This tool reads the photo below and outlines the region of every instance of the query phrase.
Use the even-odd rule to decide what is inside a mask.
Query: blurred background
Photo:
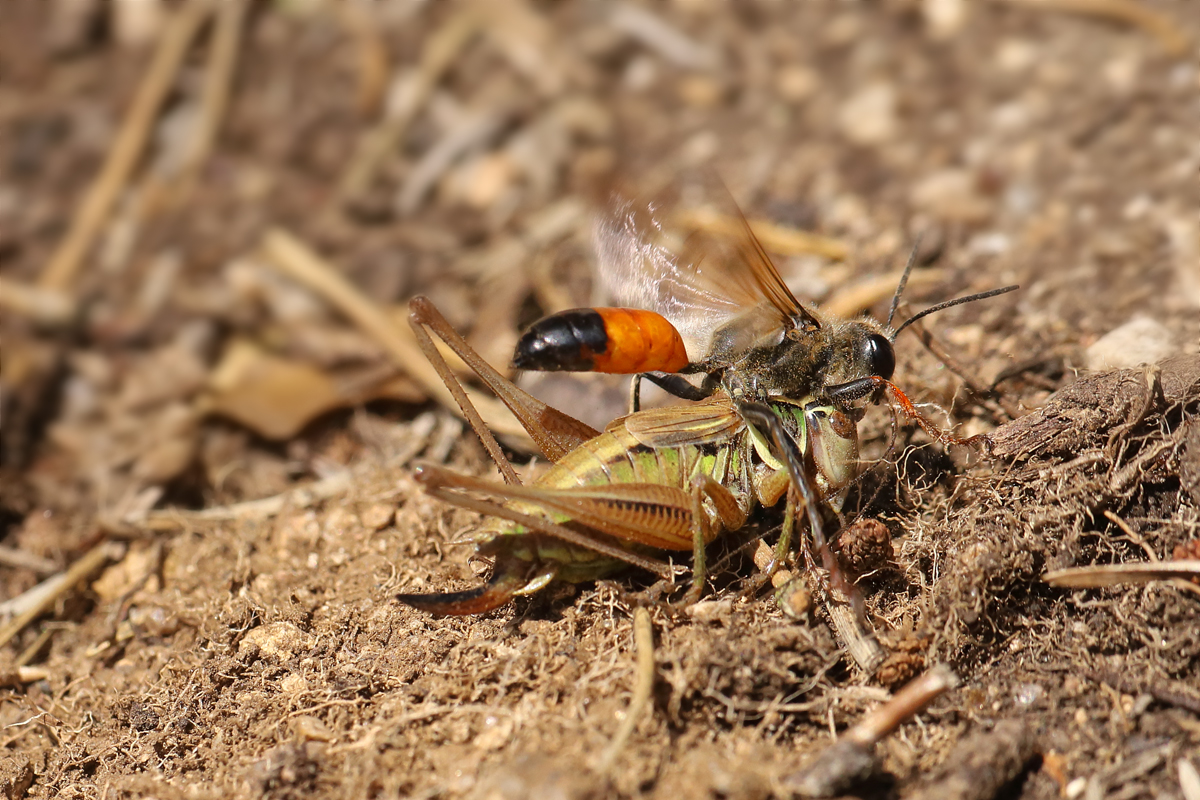
[[[1191,0],[692,0],[603,2],[351,0],[5,0],[0,28],[0,503],[5,595],[17,596],[106,538],[136,542],[173,525],[163,508],[209,508],[280,495],[298,482],[330,481],[374,447],[394,469],[417,455],[478,459],[406,326],[405,300],[426,293],[490,363],[505,366],[521,328],[544,313],[592,303],[590,216],[595,188],[613,172],[655,181],[713,170],[727,183],[797,295],[843,314],[885,317],[899,268],[919,238],[918,265],[906,297],[911,308],[1016,282],[1022,291],[932,316],[926,327],[979,391],[973,394],[913,337],[900,343],[899,384],[949,409],[968,435],[1018,416],[1083,371],[1150,362],[1195,349],[1200,328],[1200,5]],[[570,411],[599,392],[550,386],[547,397]],[[621,385],[596,415],[594,425],[621,413]],[[483,410],[501,431],[515,427],[490,405]],[[321,483],[336,498],[347,483]]]
[[[894,0],[881,2],[469,3],[284,1],[207,3],[148,0],[9,0],[0,39],[0,271],[2,307],[4,508],[12,521],[37,506],[124,515],[169,498],[187,505],[271,494],[306,467],[315,419],[383,397],[403,416],[430,396],[429,373],[416,364],[402,315],[406,297],[425,292],[492,364],[507,364],[519,328],[542,313],[591,302],[589,208],[598,181],[612,171],[659,178],[715,169],[751,218],[776,227],[767,244],[797,295],[822,304],[834,297],[842,313],[885,312],[893,282],[863,285],[895,271],[920,235],[921,267],[908,294],[914,304],[1018,282],[1021,293],[943,314],[930,323],[949,330],[947,344],[987,382],[1018,361],[1043,359],[1043,384],[1072,369],[1152,361],[1195,342],[1200,293],[1197,209],[1200,205],[1200,79],[1192,34],[1200,13],[1188,2]],[[1151,358],[1086,352],[1099,337],[1125,325]]]

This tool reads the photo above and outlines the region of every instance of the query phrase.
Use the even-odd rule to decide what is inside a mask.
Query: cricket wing
[[[436,465],[422,464],[417,475],[430,495],[455,505],[506,519],[581,547],[657,572],[663,572],[660,563],[613,544],[611,539],[666,550],[688,550],[692,548],[695,522],[690,494],[676,487],[647,483],[628,483],[551,489],[534,485],[503,485],[456,473]]]
[[[745,427],[745,422],[727,396],[723,394],[718,394],[706,400],[694,403],[641,411],[614,421],[609,427],[622,426],[641,444],[651,448],[660,448],[707,445],[726,442]]]

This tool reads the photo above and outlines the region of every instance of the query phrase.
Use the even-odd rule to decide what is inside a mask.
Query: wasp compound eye
[[[895,356],[891,342],[885,337],[876,333],[872,333],[863,342],[863,356],[871,374],[885,379],[890,379],[895,369]]]

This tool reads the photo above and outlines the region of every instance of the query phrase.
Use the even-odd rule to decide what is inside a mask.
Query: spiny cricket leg
[[[790,549],[795,523],[795,514],[794,505],[790,502],[785,505],[785,514],[779,539],[777,543],[773,559],[765,572],[768,580],[772,577],[786,558]]]
[[[816,552],[828,576],[828,581],[820,580],[811,548],[802,547],[810,578],[810,584],[821,597],[836,634],[858,666],[868,675],[872,675],[885,657],[885,652],[878,642],[866,619],[863,597],[859,588],[842,569],[828,542],[816,547]],[[788,504],[795,502],[795,494],[789,491]]]
[[[713,503],[724,530],[739,530],[745,523],[746,515],[731,492],[708,474],[702,473],[697,478],[692,490],[693,550],[692,584],[684,598],[684,605],[691,605],[698,601],[702,595],[706,579],[706,546],[711,537],[711,524],[702,503],[706,495]]]
[[[456,616],[478,614],[493,610],[512,600],[529,582],[529,564],[513,559],[498,557],[494,565],[491,579],[483,586],[459,592],[422,594],[404,593],[395,596],[400,602],[431,614]]]
[[[422,350],[453,396],[508,484],[520,483],[514,469],[501,450],[497,441],[468,397],[461,383],[448,366],[429,334],[429,330],[448,345],[510,409],[546,458],[557,462],[568,452],[600,432],[538,400],[514,385],[483,359],[470,346],[449,324],[428,298],[419,296],[410,300],[410,322]]]

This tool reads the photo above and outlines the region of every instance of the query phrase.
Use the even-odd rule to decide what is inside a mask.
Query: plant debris
[[[799,771],[941,663],[962,681],[873,746],[858,796],[1159,797],[1197,795],[1200,665],[1194,564],[1200,535],[1200,291],[1199,76],[1200,6],[1191,0],[1061,0],[745,3],[699,0],[560,3],[496,0],[251,3],[247,0],[13,0],[0,30],[0,522],[3,599],[0,794],[11,798],[772,797]],[[486,567],[456,545],[480,520],[425,497],[411,475],[416,458],[491,480],[484,457],[410,333],[407,299],[424,294],[495,368],[505,371],[519,332],[541,314],[600,302],[590,272],[590,202],[615,169],[653,184],[710,170],[722,176],[796,295],[836,315],[886,317],[898,269],[920,239],[905,301],[913,310],[1014,283],[1021,291],[934,315],[898,339],[896,380],[929,417],[984,446],[945,448],[874,407],[859,425],[870,469],[847,497],[839,552],[865,598],[869,675],[840,646],[820,593],[790,562],[769,576],[779,518],[766,510],[747,537],[713,544],[712,593],[682,614],[659,600],[653,577],[633,570],[600,583],[557,587],[478,617],[436,620],[395,603],[395,595],[475,586]],[[600,428],[624,411],[625,387],[596,379],[531,389]],[[485,416],[513,454],[529,452],[510,416],[472,385]],[[1084,576],[1089,585],[1048,585],[1043,575]],[[697,209],[696,226],[731,224]],[[516,459],[523,478],[546,466]]]

